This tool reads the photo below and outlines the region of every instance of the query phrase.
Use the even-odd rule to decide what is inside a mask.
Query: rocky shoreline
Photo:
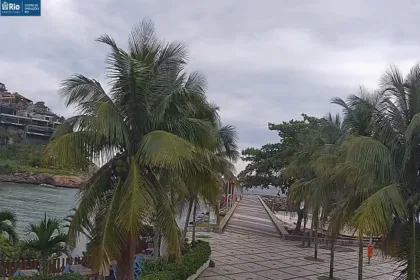
[[[42,173],[38,173],[22,172],[23,173],[3,174],[0,175],[0,181],[5,182],[21,183],[34,184],[46,184],[53,185],[58,187],[73,188],[80,188],[86,180],[86,178],[75,176],[55,175]]]

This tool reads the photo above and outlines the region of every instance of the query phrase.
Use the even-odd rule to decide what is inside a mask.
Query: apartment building
[[[0,126],[8,130],[14,131],[19,134],[26,143],[43,144],[48,142],[55,130],[57,126],[61,124],[58,116],[49,111],[41,112],[37,111],[33,103],[33,101],[18,93],[0,92]]]

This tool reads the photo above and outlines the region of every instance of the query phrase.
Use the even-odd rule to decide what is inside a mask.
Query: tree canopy
[[[282,172],[287,165],[291,162],[291,158],[295,153],[299,146],[298,135],[320,126],[326,120],[320,118],[312,117],[302,113],[302,120],[296,120],[284,121],[280,124],[268,123],[268,130],[275,132],[279,135],[279,143],[271,143],[264,145],[260,148],[248,148],[242,151],[242,155],[241,159],[247,163],[246,168],[238,176],[241,186],[247,189],[255,187],[267,188],[271,186],[277,187],[285,189],[290,185],[290,179],[282,176]]]

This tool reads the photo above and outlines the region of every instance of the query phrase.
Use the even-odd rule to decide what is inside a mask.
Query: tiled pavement
[[[216,264],[214,268],[208,268],[200,275],[199,280],[227,280],[231,279],[242,280],[251,280],[255,279],[266,280],[300,279],[305,280],[313,280],[322,275],[328,276],[329,266],[329,250],[319,249],[319,258],[325,262],[311,262],[304,258],[313,254],[313,248],[298,248],[299,242],[285,241],[279,238],[273,225],[269,226],[271,222],[268,216],[256,197],[245,197],[238,206],[225,231],[222,235],[213,233],[206,239],[210,242],[212,249],[212,254],[211,258]],[[335,277],[350,280],[357,279],[357,265],[358,259],[357,248],[353,247],[354,252],[335,252]],[[397,265],[389,260],[383,260],[381,256],[375,256],[372,260],[370,265],[364,264],[363,279],[379,279],[384,280],[393,279],[396,274],[394,270]]]

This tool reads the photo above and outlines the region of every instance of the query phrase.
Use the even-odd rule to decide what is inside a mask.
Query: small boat
[[[50,188],[58,188],[56,186],[49,184],[40,184],[40,186]]]

